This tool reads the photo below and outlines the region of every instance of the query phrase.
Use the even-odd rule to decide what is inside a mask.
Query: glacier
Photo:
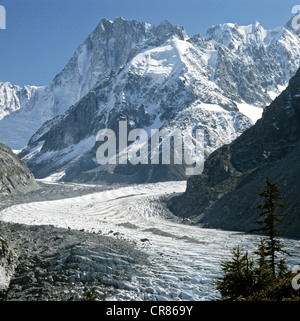
[[[184,301],[188,300],[197,301],[211,301],[221,298],[211,282],[220,275],[220,262],[231,257],[231,249],[238,245],[252,253],[256,248],[260,236],[234,231],[224,231],[216,229],[209,229],[193,225],[192,221],[185,221],[173,215],[166,206],[164,199],[175,193],[182,193],[186,188],[186,182],[166,182],[150,184],[134,185],[110,189],[79,196],[61,199],[18,204],[4,209],[0,212],[0,221],[41,227],[46,234],[45,226],[52,226],[62,228],[68,231],[78,230],[97,235],[107,236],[117,241],[118,246],[106,253],[98,244],[98,248],[86,248],[85,244],[77,243],[67,261],[64,253],[60,253],[57,265],[69,262],[77,272],[67,276],[74,286],[80,283],[87,284],[93,280],[98,280],[109,287],[113,287],[112,293],[106,300],[115,300]],[[298,263],[297,259],[300,248],[299,239],[282,239],[283,243],[292,256],[287,258],[289,270]],[[140,253],[140,259],[133,258],[125,259],[126,252],[117,254],[117,248],[122,246],[123,242],[130,242]],[[64,296],[71,295],[73,291],[67,291]],[[52,183],[58,187],[63,183]],[[85,188],[81,185],[77,185],[80,190]],[[147,257],[146,262],[142,253]],[[130,264],[125,262],[132,259]],[[103,273],[107,274],[106,280]]]

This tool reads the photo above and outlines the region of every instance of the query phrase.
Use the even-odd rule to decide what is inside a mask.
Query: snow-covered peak
[[[189,38],[182,27],[173,26],[170,22],[164,21],[156,26],[133,20],[129,21],[119,17],[111,21],[103,18],[95,29],[77,49],[72,57],[62,71],[56,75],[52,82],[44,87],[36,88],[28,93],[26,101],[26,89],[21,92],[19,87],[12,90],[8,85],[6,90],[0,91],[0,119],[5,117],[0,127],[0,137],[6,144],[15,148],[20,148],[26,145],[31,136],[37,131],[44,122],[64,113],[96,86],[111,75],[117,73],[130,59],[149,46],[158,46],[172,36],[182,40]],[[17,131],[10,132],[9,128],[16,127],[17,123]],[[14,111],[19,111],[17,116]]]
[[[220,51],[223,51],[235,61],[238,69],[240,69],[241,63],[236,63],[241,59],[252,71],[249,73],[254,73],[259,72],[261,77],[265,78],[265,90],[269,92],[272,99],[274,98],[273,92],[279,93],[281,88],[286,86],[289,80],[294,74],[299,65],[300,45],[300,39],[298,34],[291,27],[291,22],[282,27],[278,27],[272,30],[265,30],[260,23],[256,22],[246,26],[240,26],[236,24],[226,23],[211,27],[207,32],[203,40],[205,40]],[[248,74],[249,80],[253,75]],[[269,73],[272,68],[273,72]]]
[[[209,28],[204,38],[208,41],[212,41],[220,45],[225,46],[231,50],[242,51],[248,48],[253,48],[266,47],[274,45],[277,46],[278,42],[282,42],[284,46],[289,46],[288,50],[293,51],[297,50],[299,43],[299,32],[292,27],[291,20],[284,26],[275,28],[271,30],[267,30],[258,22],[245,26],[239,26],[238,24],[228,23],[216,25]]]
[[[154,38],[163,41],[171,36],[175,36],[181,39],[186,39],[188,36],[182,27],[173,26],[169,21],[164,21],[157,25],[152,25],[134,20],[128,21],[119,16],[113,21],[102,19],[96,28],[78,48],[62,72],[56,76],[51,86],[60,88],[60,92],[56,91],[55,96],[58,106],[57,111],[65,110],[81,98],[101,80],[112,71],[117,72],[128,60],[136,50],[136,47],[143,47],[149,40]],[[71,93],[67,101],[65,98],[68,93]],[[64,95],[64,102],[60,97]]]
[[[265,40],[268,36],[268,31],[263,28],[259,22],[253,22],[255,23],[245,26],[240,26],[237,24],[230,23],[220,24],[216,26],[209,28],[204,38],[208,40],[213,40],[220,44],[222,44],[231,49],[237,49],[241,46],[258,46],[264,44]]]
[[[157,25],[152,25],[152,28],[151,26],[150,30],[155,36],[159,37],[163,37],[167,35],[173,35],[177,36],[182,40],[187,40],[189,37],[187,33],[184,28],[179,26],[175,26],[167,20],[164,20],[164,21]]]
[[[0,82],[0,120],[11,113],[20,109],[21,107],[26,105],[33,95],[37,88],[36,86],[24,86],[23,88],[17,85],[13,85],[8,82]]]
[[[128,66],[128,71],[137,75],[150,77],[156,83],[161,85],[171,77],[171,75],[177,72],[181,72],[184,62],[184,58],[188,50],[193,48],[189,42],[179,39],[174,36],[168,40],[159,47],[149,48],[135,56],[132,60]]]
[[[65,113],[70,107],[74,106],[84,97],[97,88],[106,88],[93,103],[97,104],[105,97],[101,109],[110,110],[127,107],[126,113],[138,106],[146,105],[148,109],[164,109],[166,116],[176,106],[177,111],[193,104],[210,104],[219,105],[227,110],[237,110],[237,104],[246,104],[258,107],[264,107],[280,93],[294,73],[300,63],[300,41],[298,36],[285,27],[267,31],[257,22],[247,26],[228,23],[210,28],[205,37],[198,35],[190,38],[182,27],[172,25],[168,20],[155,25],[133,20],[129,21],[119,17],[111,21],[103,18],[95,29],[78,48],[63,70],[46,86],[28,90],[6,86],[6,91],[0,89],[0,103],[2,98],[2,117],[6,116],[0,123],[0,138],[8,145],[17,149],[24,147],[35,132],[40,128],[43,123]],[[168,112],[166,107],[172,99],[172,105]]]
[[[292,33],[297,36],[299,36],[300,34],[300,28],[296,28],[293,26],[293,22],[295,23],[296,21],[297,25],[300,23],[300,22],[297,16],[299,14],[297,14],[294,16],[286,23],[284,27]],[[297,20],[294,20],[295,19]]]

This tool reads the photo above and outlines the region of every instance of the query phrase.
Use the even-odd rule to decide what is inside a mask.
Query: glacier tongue
[[[97,285],[96,280],[103,284],[113,286],[112,300],[199,300],[210,301],[219,298],[219,294],[211,282],[220,275],[220,261],[230,258],[232,248],[238,244],[252,254],[259,239],[259,235],[251,235],[238,232],[203,228],[194,225],[192,221],[184,221],[173,216],[162,200],[174,193],[182,193],[186,187],[186,182],[166,182],[151,184],[135,185],[58,200],[19,204],[0,211],[1,221],[30,225],[35,234],[26,244],[34,244],[35,248],[41,247],[41,240],[48,238],[51,245],[51,257],[56,258],[54,266],[61,273],[54,273],[52,266],[47,275],[66,275],[66,283],[72,283],[72,292],[80,283]],[[292,239],[282,239],[283,244],[292,255],[287,261],[290,268],[298,263],[299,241]],[[70,234],[75,230],[90,232],[85,235],[76,235],[75,247],[63,240],[70,242]],[[134,244],[136,250],[140,250],[140,254],[137,258],[132,251],[124,250],[126,242]],[[96,247],[91,240],[92,235],[106,237]],[[58,238],[53,226],[65,229],[65,233]],[[47,251],[44,242],[41,249],[43,254]],[[22,238],[29,227],[23,227]],[[56,282],[56,293],[62,284]],[[39,282],[35,280],[31,283],[36,287]],[[11,290],[18,294],[18,286]],[[70,293],[68,287],[66,293],[59,294],[65,296]],[[58,257],[52,254],[60,249]],[[48,291],[41,291],[43,295],[47,297]],[[144,257],[149,258],[145,262]]]

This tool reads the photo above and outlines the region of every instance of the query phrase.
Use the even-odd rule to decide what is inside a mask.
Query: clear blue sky
[[[228,22],[246,25],[258,20],[267,30],[285,24],[292,16],[291,10],[294,5],[300,4],[300,0],[291,1],[287,0],[0,0],[0,4],[6,8],[7,30],[0,30],[0,81],[8,81],[14,84],[43,85],[48,84],[65,65],[72,56],[77,47],[95,28],[102,18],[113,19],[120,16],[129,20],[136,20],[156,24],[166,19],[176,25],[184,26],[190,36],[199,33],[204,34],[211,25]]]

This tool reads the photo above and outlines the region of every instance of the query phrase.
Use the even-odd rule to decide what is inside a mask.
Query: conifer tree
[[[281,203],[282,198],[277,183],[273,183],[266,177],[265,189],[258,194],[264,199],[263,203],[257,206],[260,211],[260,216],[261,220],[256,222],[260,227],[248,232],[263,232],[266,236],[265,254],[268,259],[269,265],[272,272],[273,276],[276,276],[276,265],[277,253],[282,253],[288,254],[283,248],[283,246],[278,238],[279,237],[285,234],[277,228],[277,224],[282,224],[284,215],[278,212],[278,208],[285,208],[286,206]],[[281,261],[281,266],[285,262]]]
[[[232,251],[232,255],[231,260],[226,260],[221,262],[220,267],[221,265],[222,275],[218,278],[213,283],[224,299],[235,300],[239,297],[245,297],[252,293],[253,279],[254,281],[253,271],[254,273],[253,265],[253,261],[251,257],[249,257],[248,252],[243,252],[239,246],[236,246]]]
[[[271,270],[269,266],[266,254],[266,242],[264,238],[260,238],[260,242],[257,246],[257,250],[253,253],[257,255],[258,259],[256,260],[257,266],[255,269],[255,289],[257,290],[261,290],[268,286],[273,280],[273,275]]]
[[[236,300],[252,300],[283,299],[285,298],[294,300],[285,283],[284,283],[288,277],[287,271],[286,260],[282,257],[278,258],[278,254],[290,254],[282,248],[283,246],[278,238],[285,235],[278,228],[278,224],[283,223],[283,216],[278,210],[287,206],[281,203],[282,198],[277,183],[273,183],[267,178],[264,190],[259,194],[263,199],[262,204],[256,206],[260,211],[260,220],[256,222],[260,227],[247,232],[261,232],[265,235],[260,238],[260,242],[254,252],[257,255],[255,260],[247,254],[249,252],[242,252],[239,246],[233,249],[231,260],[226,260],[221,262],[222,275],[213,282],[223,299]],[[298,300],[297,296],[295,300]]]

